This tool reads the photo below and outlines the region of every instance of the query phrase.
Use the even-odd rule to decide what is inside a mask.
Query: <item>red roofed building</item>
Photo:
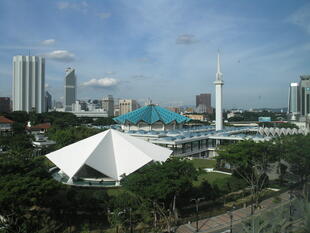
[[[47,132],[48,129],[51,128],[51,124],[49,123],[40,123],[42,124],[38,124],[33,126],[26,126],[26,129],[31,132],[36,133],[43,133]]]
[[[15,122],[3,116],[0,116],[0,134],[2,134],[11,133],[12,131],[12,124]]]

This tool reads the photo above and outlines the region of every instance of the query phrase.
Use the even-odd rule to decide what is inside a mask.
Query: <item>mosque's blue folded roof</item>
[[[141,121],[150,124],[152,124],[158,121],[160,121],[164,123],[164,124],[168,124],[174,121],[178,123],[182,123],[190,121],[191,119],[163,108],[156,105],[148,105],[123,115],[113,118],[117,123],[123,124],[127,121],[132,122],[130,123],[136,124]]]

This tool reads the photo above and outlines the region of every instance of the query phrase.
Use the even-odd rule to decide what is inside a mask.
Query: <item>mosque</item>
[[[120,125],[120,130],[130,135],[150,142],[154,144],[162,146],[172,150],[172,156],[189,157],[212,157],[216,156],[216,147],[219,145],[235,142],[240,140],[251,139],[255,141],[269,140],[271,137],[259,133],[257,127],[223,127],[223,110],[222,105],[223,101],[222,88],[224,84],[223,79],[223,75],[221,71],[220,56],[218,53],[217,62],[217,68],[215,84],[216,96],[216,121],[215,126],[203,126],[187,127],[186,123],[190,122],[190,119],[186,117],[170,111],[162,107],[151,104],[123,115],[119,116],[113,119]]]
[[[215,126],[191,126],[187,124],[191,119],[170,111],[157,105],[151,104],[123,115],[114,118],[117,125],[109,126],[110,129],[50,153],[46,157],[57,166],[51,169],[54,179],[66,184],[81,186],[100,186],[108,187],[119,186],[122,178],[134,172],[145,165],[154,161],[165,162],[170,156],[185,157],[216,157],[216,148],[220,145],[237,142],[237,141],[250,139],[254,141],[260,141],[269,140],[275,136],[300,133],[305,134],[304,130],[290,129],[286,129],[250,127],[223,127],[222,97],[223,77],[220,68],[220,57],[218,53],[216,79],[214,83],[216,91],[216,121]]]

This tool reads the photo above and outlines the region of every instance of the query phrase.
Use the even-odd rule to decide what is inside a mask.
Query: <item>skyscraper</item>
[[[33,56],[19,56],[13,56],[13,78],[12,91],[13,107],[13,111],[28,111],[26,112],[35,111],[40,114],[45,111],[45,60],[43,57]]]
[[[76,81],[75,70],[72,68],[70,67],[65,70],[65,84],[64,101],[64,105],[65,111],[72,111],[72,104],[74,104],[76,100]]]
[[[218,52],[217,64],[217,68],[216,79],[214,83],[216,88],[216,127],[216,131],[224,129],[223,128],[223,121],[222,104],[223,100],[222,99],[222,87],[224,84],[224,83],[222,79],[223,75],[220,70],[220,56]]]
[[[212,108],[211,107],[211,94],[209,93],[202,93],[204,94],[196,95],[196,111],[200,113],[211,112]]]
[[[309,114],[310,114],[310,75],[301,75],[300,78],[300,93],[299,91],[300,97],[300,103],[301,115],[305,116]]]
[[[114,116],[114,100],[112,95],[108,95],[107,97],[103,98],[102,103],[102,108],[106,110],[109,117],[112,116]]]
[[[46,112],[48,112],[48,110],[52,109],[52,98],[51,94],[47,91],[46,90],[45,99]]]
[[[291,115],[291,119],[294,120],[296,120],[296,116],[300,113],[300,93],[299,83],[291,83],[289,89],[288,109],[288,113]]]

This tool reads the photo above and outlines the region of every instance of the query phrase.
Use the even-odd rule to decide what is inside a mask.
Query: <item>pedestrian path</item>
[[[204,219],[198,221],[198,228],[200,233],[211,233],[215,231],[229,227],[231,222],[230,215],[228,214],[224,214],[216,216],[210,218]],[[260,203],[261,208],[256,210],[255,211],[255,215],[263,212],[264,211],[269,210],[277,206],[283,205],[289,201],[289,196],[288,191],[284,193],[280,194],[281,202],[279,203],[274,203],[274,197],[265,200]],[[235,210],[231,212],[233,219],[233,225],[240,223],[248,217],[251,216],[251,206]],[[191,222],[193,223],[186,224],[179,227],[176,232],[179,233],[191,233],[196,232],[196,222]]]

